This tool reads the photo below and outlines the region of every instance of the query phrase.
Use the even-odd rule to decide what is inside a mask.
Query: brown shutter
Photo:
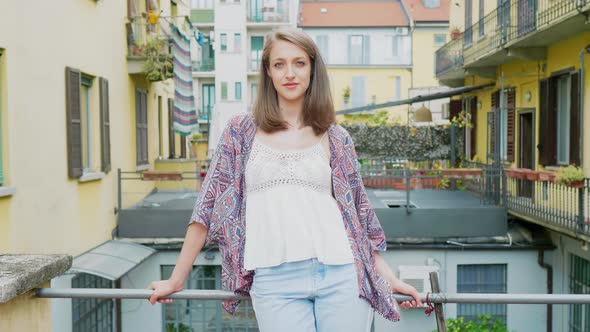
[[[493,120],[490,124],[490,131],[489,135],[490,143],[490,149],[489,153],[494,154],[496,153],[496,140],[497,134],[496,129],[496,125],[498,122],[499,97],[499,91],[495,91],[491,96],[491,104],[493,116]]]
[[[187,150],[186,147],[186,136],[181,136],[180,139],[181,149],[181,153],[180,158],[185,159],[186,159]]]
[[[147,164],[149,163],[148,158],[148,131],[147,108],[147,93],[142,93],[142,149],[142,158],[143,164]]]
[[[556,136],[557,134],[555,92],[556,94],[555,81],[553,78],[541,80],[539,86],[539,143],[538,147],[539,153],[539,163],[544,166],[552,166],[557,164],[557,158],[556,154],[557,148]]]
[[[473,97],[470,101],[470,110],[471,126],[472,124],[471,131],[471,139],[470,146],[471,154],[471,158],[473,158],[476,154],[477,140],[476,142],[477,136],[477,97]]]
[[[101,170],[107,174],[111,169],[110,144],[110,126],[109,103],[109,89],[108,80],[104,78],[100,78],[100,120],[101,154]]]
[[[169,126],[169,158],[174,160],[175,156],[175,145],[174,124],[174,101],[171,97],[168,100],[168,104]]]
[[[450,113],[450,119],[452,119],[456,116],[458,116],[462,109],[462,100],[450,100],[450,105],[449,109]]]
[[[580,84],[579,85],[580,76],[579,72],[573,72],[570,77],[571,81],[570,120],[570,164],[581,165],[580,146]]]
[[[68,176],[71,178],[76,178],[81,176],[83,171],[82,160],[82,139],[81,116],[81,74],[79,70],[67,67],[66,68],[66,95],[67,141],[68,163]]]
[[[515,158],[515,89],[511,89],[506,92],[507,104],[507,160],[510,162],[514,162]]]

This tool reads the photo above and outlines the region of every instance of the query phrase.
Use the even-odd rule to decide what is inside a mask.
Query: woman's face
[[[289,42],[282,40],[277,40],[274,44],[270,52],[269,67],[267,72],[272,80],[278,95],[279,102],[286,102],[290,103],[302,101],[310,82],[311,66],[310,58],[304,50],[297,46]]]

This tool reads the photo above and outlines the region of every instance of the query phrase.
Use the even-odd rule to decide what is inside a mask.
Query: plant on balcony
[[[498,318],[493,322],[490,315],[486,315],[478,314],[476,320],[465,320],[464,316],[454,319],[446,319],[446,326],[448,331],[457,332],[484,332],[482,331],[491,332],[508,332],[507,326],[502,323]]]
[[[348,104],[350,99],[351,90],[349,86],[346,86],[343,90],[342,94],[343,98],[344,104]]]
[[[570,166],[560,168],[557,172],[556,177],[556,181],[560,184],[566,185],[572,187],[576,187],[578,188],[583,187],[585,178],[584,174],[583,169],[574,165],[568,165]]]
[[[461,32],[459,28],[457,27],[455,27],[451,29],[450,35],[452,40],[454,40],[460,38]]]
[[[174,77],[173,76],[173,60],[172,55],[167,52],[167,41],[156,37],[148,40],[144,48],[144,55],[147,57],[142,69],[149,81],[159,81]]]
[[[538,181],[539,179],[539,173],[536,171],[529,169],[524,169],[522,170],[524,174],[526,179],[532,181]]]

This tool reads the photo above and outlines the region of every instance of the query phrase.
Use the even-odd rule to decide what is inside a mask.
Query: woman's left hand
[[[420,296],[416,289],[412,286],[398,279],[396,279],[392,285],[392,289],[394,293],[399,293],[411,296],[415,299],[411,301],[404,301],[400,303],[400,307],[404,309],[414,308],[423,306]]]

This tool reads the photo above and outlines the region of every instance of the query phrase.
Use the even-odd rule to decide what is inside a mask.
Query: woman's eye
[[[281,63],[275,63],[274,66],[276,68],[278,68],[282,67],[283,64]]]
[[[297,64],[301,66],[305,65],[305,62],[303,61],[298,61]]]

